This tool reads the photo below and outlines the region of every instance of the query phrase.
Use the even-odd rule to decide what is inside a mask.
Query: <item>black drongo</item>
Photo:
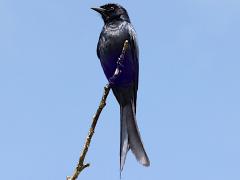
[[[131,149],[136,158],[139,162],[145,166],[149,166],[150,162],[148,157],[146,153],[141,139],[136,120],[136,105],[138,85],[139,64],[138,60],[139,60],[138,46],[136,38],[136,34],[134,29],[130,21],[127,11],[121,6],[117,4],[107,4],[97,8],[91,8],[101,14],[104,22],[104,26],[100,35],[99,40],[97,47],[97,54],[102,66],[104,72],[109,82],[111,83],[113,92],[120,106],[121,135],[120,148],[120,168],[122,171],[128,150]],[[129,45],[123,60],[121,73],[119,77],[113,80],[111,79],[117,67],[117,63],[118,59],[121,54],[122,50],[125,40],[128,40]]]

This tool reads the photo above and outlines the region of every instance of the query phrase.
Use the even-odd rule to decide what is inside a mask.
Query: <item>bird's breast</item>
[[[121,25],[109,25],[106,27],[104,27],[102,33],[101,33],[98,45],[98,52],[102,67],[107,78],[108,79],[112,77],[114,73],[117,66],[117,61],[122,52],[123,47],[125,40],[129,40],[129,34],[124,24],[119,24]],[[124,69],[120,79],[119,78],[119,83],[128,83],[132,81],[131,72],[131,55],[130,53],[126,53],[124,60]]]

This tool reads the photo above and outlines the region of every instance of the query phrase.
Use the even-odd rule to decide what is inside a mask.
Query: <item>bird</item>
[[[136,109],[138,85],[139,73],[139,50],[136,36],[136,32],[131,22],[128,14],[125,8],[118,4],[110,3],[98,7],[90,8],[101,14],[104,24],[104,25],[100,34],[97,46],[97,55],[99,59],[105,75],[107,79],[111,84],[111,88],[120,106],[120,154],[120,172],[122,172],[129,149],[132,151],[139,163],[145,166],[149,166],[150,162],[142,142],[136,119]],[[113,80],[110,78],[112,78],[117,67],[118,59],[122,52],[123,46],[126,39],[128,42],[128,49],[127,49],[122,62],[121,74]]]

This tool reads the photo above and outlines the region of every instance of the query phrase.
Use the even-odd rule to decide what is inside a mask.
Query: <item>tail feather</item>
[[[121,125],[121,132],[120,137],[121,135],[120,150],[120,169],[122,172],[125,161],[127,153],[129,149],[128,138],[128,134],[127,129],[128,131],[127,124],[127,114],[125,113],[126,111],[126,107],[122,107],[121,105],[120,109]]]
[[[133,102],[131,100],[131,103],[124,105],[126,106],[121,106],[121,140],[120,159],[120,167],[122,171],[125,162],[127,151],[128,153],[129,147],[133,153],[138,161],[143,165],[145,166],[149,166],[150,162],[148,157],[144,149],[144,148],[137,125],[136,120],[135,110],[135,106]]]

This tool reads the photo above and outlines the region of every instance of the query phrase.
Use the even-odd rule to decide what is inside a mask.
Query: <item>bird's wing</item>
[[[129,29],[130,39],[130,44],[129,42],[130,46],[131,52],[133,59],[133,63],[134,71],[133,71],[135,79],[134,82],[134,98],[135,108],[135,112],[136,114],[136,109],[137,93],[138,88],[139,74],[139,50],[137,40],[136,33],[133,27],[131,25]]]

